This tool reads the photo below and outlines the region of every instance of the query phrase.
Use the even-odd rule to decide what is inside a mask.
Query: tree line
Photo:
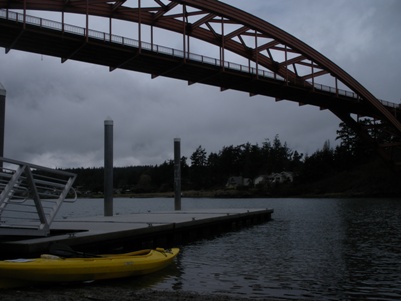
[[[340,141],[336,147],[331,147],[329,140],[323,143],[322,148],[317,150],[311,155],[301,153],[288,147],[286,142],[282,142],[277,134],[271,142],[268,138],[260,144],[245,143],[237,146],[224,146],[220,151],[208,153],[201,145],[195,150],[189,158],[182,156],[181,161],[181,168],[182,190],[209,190],[224,189],[229,177],[238,176],[252,180],[261,175],[267,175],[287,171],[294,174],[294,185],[300,185],[324,179],[338,173],[352,169],[369,161],[373,154],[372,149],[366,146],[353,130],[341,122],[336,139]],[[168,160],[158,165],[119,167],[114,167],[114,189],[121,193],[169,192],[174,190],[174,160]],[[103,192],[104,172],[103,168],[73,168],[65,170],[78,174],[74,185],[84,194]],[[268,183],[258,189],[265,190],[273,190],[272,185]]]

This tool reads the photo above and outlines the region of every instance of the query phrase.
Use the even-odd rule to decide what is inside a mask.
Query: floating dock
[[[56,220],[51,224],[50,235],[43,237],[10,237],[4,236],[0,237],[0,255],[5,258],[16,257],[34,257],[47,252],[52,243],[61,243],[69,246],[78,251],[93,252],[114,252],[144,248],[163,247],[170,247],[205,238],[209,238],[219,234],[270,221],[274,209],[198,209],[200,210],[151,212],[125,215],[87,217],[83,218],[70,218],[63,220]]]
[[[48,253],[54,244],[58,243],[59,247],[66,246],[70,247],[77,251],[97,254],[106,253],[120,253],[139,249],[161,247],[167,248],[181,245],[199,239],[212,237],[219,234],[266,222],[271,219],[272,209],[213,209],[183,210],[175,203],[175,211],[141,213],[122,215],[113,215],[111,210],[105,210],[105,216],[59,219],[55,218],[59,208],[71,191],[76,175],[71,173],[65,172],[10,159],[0,157],[0,163],[6,163],[7,167],[0,167],[0,259],[36,257],[44,253]],[[106,207],[112,206],[112,201]]]

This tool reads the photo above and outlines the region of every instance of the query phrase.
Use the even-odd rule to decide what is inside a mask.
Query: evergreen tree
[[[191,162],[191,166],[202,167],[206,166],[207,164],[207,154],[205,149],[200,145],[191,156],[190,158]]]
[[[190,174],[191,183],[194,189],[204,189],[208,186],[209,178],[208,180],[207,165],[207,154],[205,149],[200,146],[199,146],[191,156],[190,159],[191,159]]]

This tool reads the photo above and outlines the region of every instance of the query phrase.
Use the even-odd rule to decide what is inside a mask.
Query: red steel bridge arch
[[[0,46],[6,48],[6,52],[16,49],[62,57],[62,61],[73,59],[106,65],[111,69],[122,68],[150,73],[154,76],[166,76],[186,80],[190,83],[202,83],[218,86],[222,89],[233,89],[247,92],[251,95],[259,94],[274,97],[278,100],[289,100],[330,110],[376,149],[383,158],[397,167],[401,161],[398,152],[401,148],[401,111],[398,105],[379,100],[355,79],[326,57],[300,40],[264,20],[231,6],[216,0],[31,0],[0,0],[0,7],[8,18],[9,11],[22,11],[22,21],[18,25],[0,22]],[[56,50],[52,52],[32,46],[36,42],[29,36],[37,37],[38,30],[30,28],[26,23],[26,10],[35,10],[61,12],[62,18],[60,36],[67,36],[64,32],[64,13],[82,14],[86,16],[85,40],[72,48],[68,54]],[[112,33],[112,20],[121,20],[137,23],[139,44],[135,52],[121,59],[114,44],[115,54],[121,61],[111,60],[112,52],[104,52],[101,60],[83,54],[95,49],[88,35],[89,29],[89,16],[105,17],[110,20],[110,37]],[[182,56],[179,61],[170,58],[152,57],[141,45],[141,25],[162,29],[181,34],[183,43]],[[218,47],[219,51],[218,65],[213,68],[191,62],[190,37]],[[248,60],[248,78],[244,82],[244,75],[229,69],[225,57],[228,51]],[[375,126],[385,130],[389,138],[385,141],[378,141],[370,134],[371,130],[357,121],[360,116],[372,118]],[[329,89],[324,89],[317,83],[321,80],[331,80],[333,86]],[[273,72],[273,79],[267,80],[263,75],[265,71]],[[55,49],[57,40],[48,39]],[[95,51],[106,51],[100,45]],[[136,67],[129,66],[136,62]],[[153,50],[153,33],[151,44]],[[155,64],[162,66],[156,69]],[[107,44],[106,48],[114,48]]]

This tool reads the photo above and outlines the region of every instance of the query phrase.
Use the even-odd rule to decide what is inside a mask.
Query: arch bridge
[[[328,109],[355,131],[381,155],[393,167],[401,167],[401,109],[399,105],[379,100],[355,79],[326,57],[294,36],[255,16],[216,0],[8,0],[0,0],[0,46],[6,48],[6,53],[13,49],[60,57],[62,62],[70,59],[107,66],[113,71],[117,68],[148,73],[153,77],[162,76],[185,80],[190,84],[201,83],[218,87],[222,90],[231,89],[246,92],[250,95],[264,95],[280,100],[287,100]],[[176,33],[181,39],[181,49],[174,49],[155,43],[154,29]],[[127,28],[136,28],[136,35],[134,39],[113,34],[113,22],[124,20]],[[214,48],[217,56],[213,57],[190,52],[199,40]],[[92,16],[102,17],[108,20],[108,32],[97,31],[89,27]],[[57,12],[61,16],[59,21],[48,20],[28,15],[31,10]],[[68,24],[64,19],[71,14],[84,15],[85,25],[80,27]],[[372,120],[369,126],[358,121],[361,116]],[[384,139],[382,134],[380,139],[373,133],[377,130],[386,134]]]

